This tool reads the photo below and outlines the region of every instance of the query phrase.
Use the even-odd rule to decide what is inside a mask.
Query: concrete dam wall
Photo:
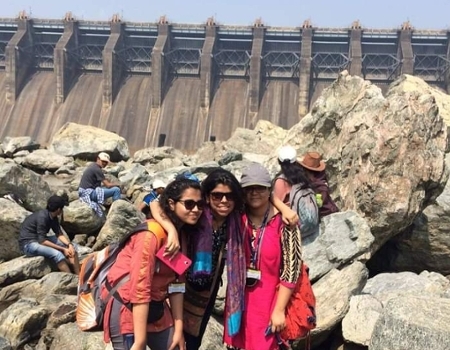
[[[49,143],[52,135],[67,122],[91,125],[115,132],[126,138],[132,150],[165,145],[192,151],[206,140],[227,140],[237,127],[253,128],[258,120],[265,119],[284,128],[290,128],[304,116],[323,90],[344,70],[370,80],[384,89],[401,74],[413,74],[442,89],[449,91],[450,73],[449,31],[416,31],[406,22],[401,28],[385,30],[364,29],[356,21],[351,28],[314,28],[307,22],[296,28],[280,28],[264,27],[259,21],[253,26],[218,26],[211,20],[201,25],[170,24],[163,18],[157,23],[123,23],[116,17],[110,22],[78,21],[68,16],[63,20],[30,19],[23,15],[15,19],[0,19],[0,137],[29,135],[44,145]]]

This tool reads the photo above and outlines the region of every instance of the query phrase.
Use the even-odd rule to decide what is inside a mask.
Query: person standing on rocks
[[[80,200],[89,205],[96,212],[98,216],[103,217],[103,211],[99,204],[103,204],[105,199],[112,198],[113,201],[117,200],[121,198],[121,190],[120,186],[111,182],[106,179],[102,169],[108,165],[110,161],[110,155],[104,152],[98,154],[96,161],[87,167],[82,176],[79,187],[78,192]]]
[[[67,204],[65,198],[56,195],[52,195],[48,200],[46,209],[41,210],[32,214],[25,219],[20,228],[19,241],[19,249],[27,256],[43,256],[55,262],[59,270],[63,272],[71,272],[70,266],[72,267],[75,274],[79,275],[79,263],[76,248],[64,235],[59,224],[58,217],[63,213],[63,209]],[[56,234],[52,236],[46,236],[51,229]]]
[[[301,238],[296,230],[284,230],[284,225],[282,217],[270,200],[272,180],[266,168],[259,164],[253,163],[243,170],[241,180],[245,201],[245,213],[243,217],[244,244],[247,267],[246,276],[245,299],[245,307],[242,313],[242,324],[237,333],[233,335],[229,328],[229,323],[225,322],[224,342],[230,349],[261,350],[279,350],[277,335],[286,327],[286,318],[285,311],[298,280],[301,263]]]
[[[219,288],[226,261],[227,271],[227,288],[226,295],[227,301],[224,312],[224,317],[229,335],[233,336],[238,333],[241,326],[241,318],[244,311],[244,296],[246,265],[244,247],[242,218],[244,207],[244,194],[238,181],[232,173],[222,168],[216,168],[202,182],[202,192],[206,205],[201,218],[197,227],[197,233],[190,236],[198,238],[193,243],[193,263],[186,276],[187,281],[184,305],[184,334],[186,342],[186,350],[198,350],[201,346],[202,340],[212,313]],[[176,231],[174,227],[170,227],[170,223],[160,215],[161,209],[156,201],[151,204],[152,216],[162,224],[168,232]],[[280,201],[274,200],[286,210],[285,216],[298,221],[297,215]]]
[[[156,229],[162,230],[161,226],[155,222],[154,233],[149,230],[138,232],[130,237],[114,263],[108,273],[106,283],[113,287],[118,285],[123,278],[128,275],[128,279],[118,287],[113,297],[109,299],[106,307],[103,327],[105,342],[111,342],[114,350],[145,350],[147,346],[154,350],[185,350],[185,342],[183,334],[183,310],[184,274],[180,276],[165,264],[157,260],[158,241]],[[188,227],[195,227],[204,209],[205,203],[201,195],[200,183],[186,179],[170,182],[162,195],[159,202],[164,216],[178,229],[182,250],[186,255],[188,248],[188,242],[192,231],[188,231]],[[103,296],[107,294],[109,289],[105,286],[102,291]],[[170,301],[170,308],[166,301],[167,296]],[[165,236],[163,244],[168,240]]]

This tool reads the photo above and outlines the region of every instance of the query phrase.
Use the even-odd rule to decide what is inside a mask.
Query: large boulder
[[[19,248],[18,242],[19,230],[22,223],[27,216],[32,214],[16,203],[0,197],[0,225],[1,229],[0,242],[0,260],[10,260],[21,255]]]
[[[6,137],[3,141],[2,147],[3,151],[6,156],[11,157],[18,152],[23,151],[32,151],[40,148],[40,146],[35,140],[28,136],[23,136],[19,137]]]
[[[100,229],[104,223],[104,218],[98,216],[90,206],[80,200],[74,200],[76,201],[70,202],[69,206],[64,208],[64,213],[62,225],[65,231],[72,237],[78,234],[82,234],[91,235],[97,233]]]
[[[370,251],[374,238],[366,221],[354,211],[347,211],[333,214],[325,217],[321,222],[321,227],[319,237],[307,237],[303,239],[304,249],[304,259],[310,269],[310,278],[314,281],[320,278],[334,268],[340,268],[353,261],[357,261],[366,262],[370,257]]]
[[[375,326],[369,349],[374,350],[406,349],[411,350],[436,349],[450,349],[450,300],[441,298],[433,298],[417,296],[407,296],[393,299],[388,303]]]
[[[24,207],[32,212],[46,207],[47,199],[52,195],[48,184],[36,173],[17,164],[13,161],[0,158],[0,196],[12,192],[19,196],[24,202]]]
[[[137,209],[132,203],[124,200],[118,200],[113,202],[108,213],[105,224],[100,231],[97,237],[96,243],[93,247],[94,250],[99,250],[111,243],[119,241],[124,236],[133,228],[144,220],[145,216],[140,212]]]
[[[444,275],[450,275],[450,237],[447,232],[450,232],[450,182],[448,182],[444,190],[434,203],[425,208],[423,212],[416,217],[412,225],[386,243],[375,255],[370,262],[370,268],[374,271],[413,271],[417,273],[426,270],[438,272]],[[447,154],[447,165],[450,160],[450,155]]]
[[[130,156],[128,145],[125,139],[115,133],[91,126],[81,125],[74,123],[66,123],[53,137],[49,149],[50,150],[61,155],[91,160],[95,160],[99,152],[103,151],[109,153],[111,157],[111,161],[116,162],[123,160],[127,160]]]
[[[39,149],[27,155],[23,160],[22,165],[35,170],[42,172],[47,171],[54,172],[58,169],[63,166],[68,166],[73,165],[73,157],[67,157],[45,149]]]
[[[405,80],[400,80],[392,84],[385,98],[377,86],[356,76],[349,76],[347,72],[343,72],[336,81],[325,90],[314,105],[311,112],[289,131],[284,143],[294,145],[302,155],[306,150],[316,150],[322,153],[327,161],[330,184],[334,196],[343,210],[353,209],[359,212],[368,222],[375,237],[374,251],[390,238],[409,226],[417,215],[434,199],[441,193],[446,183],[448,176],[444,161],[447,141],[447,128],[434,98],[431,94],[419,89],[413,90],[405,88]]]

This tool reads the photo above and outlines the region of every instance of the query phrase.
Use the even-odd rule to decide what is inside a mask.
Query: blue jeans
[[[103,188],[104,194],[104,198],[105,200],[108,198],[112,197],[113,202],[114,201],[120,199],[121,195],[121,191],[119,187],[113,187],[111,188]],[[91,200],[95,202],[97,202],[98,201],[96,192],[94,191],[93,191],[90,196]]]
[[[23,253],[27,256],[43,256],[53,261],[57,264],[66,259],[63,253],[56,249],[41,244],[37,242],[31,242],[26,244],[23,249]],[[66,245],[62,242],[55,236],[47,236],[47,240],[59,246],[66,248]]]

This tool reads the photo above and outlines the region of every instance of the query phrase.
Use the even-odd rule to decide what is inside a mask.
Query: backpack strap
[[[155,236],[157,240],[157,250],[158,250],[162,247],[165,242],[167,238],[167,234],[160,224],[156,221],[156,220],[153,219],[146,221],[147,225],[147,230],[153,233]]]

